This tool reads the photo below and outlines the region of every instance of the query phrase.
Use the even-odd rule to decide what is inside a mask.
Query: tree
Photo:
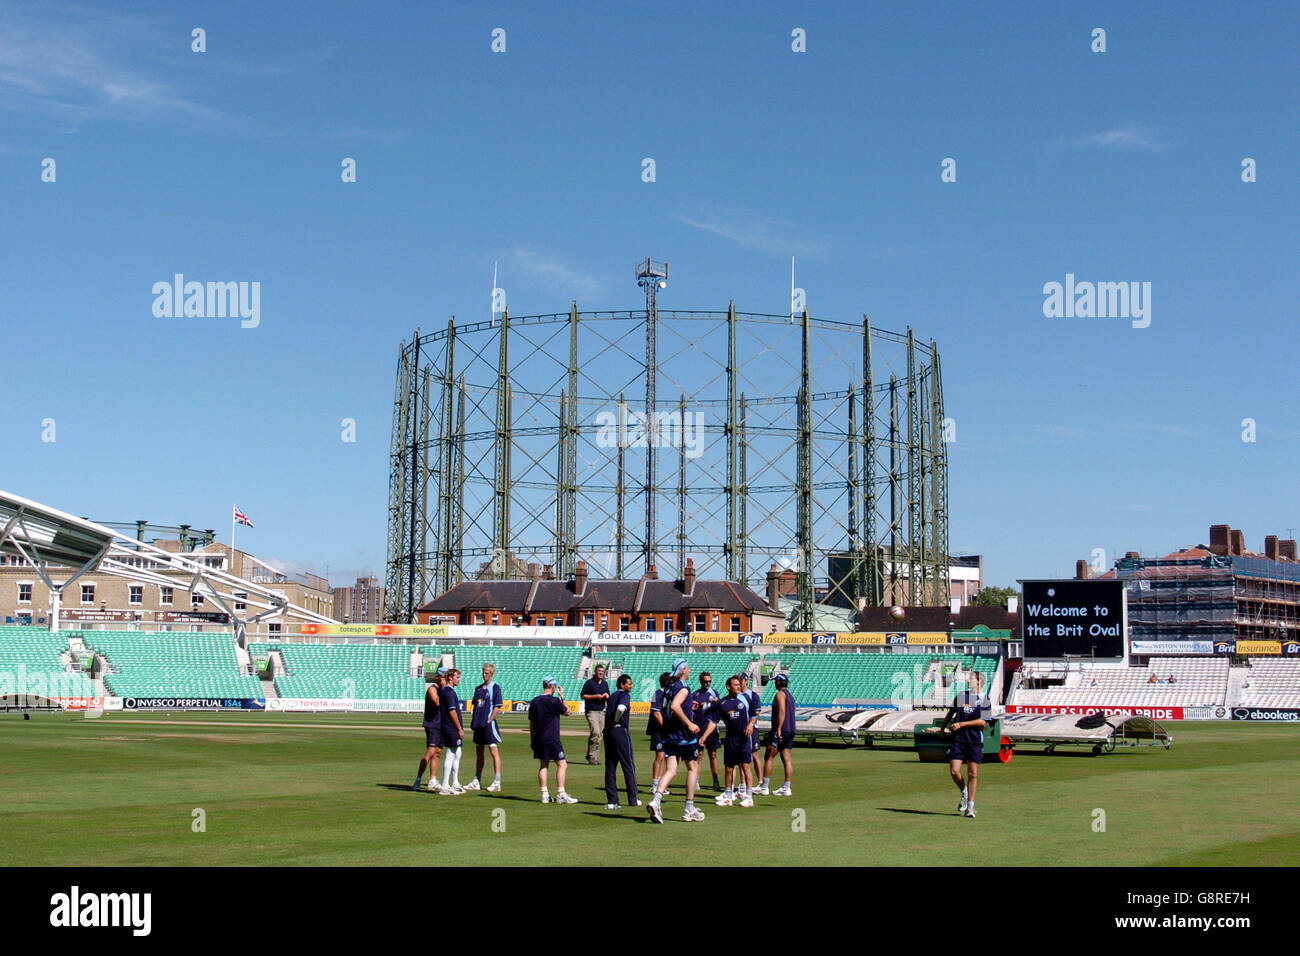
[[[1005,608],[1009,597],[1020,598],[1020,592],[1011,587],[1000,587],[990,586],[981,589],[972,602],[972,606],[983,607],[1000,607]]]

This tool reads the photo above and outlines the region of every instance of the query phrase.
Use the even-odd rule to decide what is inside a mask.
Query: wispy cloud
[[[1074,439],[1081,439],[1087,437],[1087,433],[1081,430],[1062,426],[1039,425],[1038,430],[1048,435],[1055,437]]]
[[[1143,432],[1153,432],[1176,435],[1183,437],[1194,437],[1195,432],[1180,426],[1164,424],[1132,424],[1123,426],[1129,430]]]
[[[525,248],[516,248],[509,253],[505,264],[513,264],[536,281],[569,295],[581,297],[593,297],[600,293],[601,285],[594,276],[551,255]]]
[[[694,216],[680,215],[680,220],[690,226],[715,234],[745,247],[768,253],[784,255],[812,255],[821,251],[826,243],[810,234],[806,224],[795,221],[762,215],[746,211],[710,211]]]
[[[75,123],[98,118],[147,119],[162,115],[206,122],[232,119],[229,115],[195,101],[173,82],[163,78],[162,66],[151,69],[138,64],[140,50],[167,51],[185,43],[186,35],[166,31],[155,21],[131,15],[81,9],[57,9],[38,18],[8,10],[0,11],[0,109],[34,111]]]
[[[1162,149],[1168,145],[1154,128],[1137,123],[1129,123],[1069,141],[1069,145],[1077,147],[1099,147],[1108,149],[1152,151]]]

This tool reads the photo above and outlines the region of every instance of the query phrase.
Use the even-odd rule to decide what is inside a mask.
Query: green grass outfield
[[[715,807],[710,789],[698,803],[708,820],[684,825],[680,783],[665,804],[666,825],[649,824],[644,809],[604,811],[603,768],[571,764],[568,790],[582,801],[575,806],[541,805],[521,717],[503,719],[504,793],[445,797],[409,791],[424,737],[415,716],[196,714],[114,714],[91,720],[69,714],[0,715],[0,862],[6,865],[204,865],[661,864],[687,846],[704,862],[740,858],[750,864],[851,865],[1021,864],[1026,865],[1300,865],[1300,729],[1239,723],[1171,723],[1173,750],[1146,749],[1096,756],[1018,754],[1009,765],[985,764],[976,820],[955,816],[957,796],[942,764],[922,764],[911,751],[826,746],[797,748],[794,798],[758,797],[754,809]],[[582,761],[586,726],[574,720],[565,736],[570,755]],[[651,754],[638,733],[637,768],[647,786]],[[461,782],[473,777],[473,750],[466,747]],[[192,832],[195,808],[205,811],[206,832]],[[1094,832],[1094,810],[1105,811],[1105,832]],[[504,833],[492,830],[495,810],[504,810]]]

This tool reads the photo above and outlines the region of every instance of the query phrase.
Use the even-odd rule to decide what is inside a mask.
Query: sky
[[[389,436],[397,348],[414,330],[444,327],[448,317],[488,318],[494,262],[513,314],[641,308],[631,264],[647,255],[673,263],[661,308],[788,312],[791,254],[812,315],[916,331],[940,345],[950,442],[950,550],[984,555],[986,583],[1073,574],[1075,559],[1161,553],[1207,540],[1210,523],[1231,523],[1259,550],[1265,534],[1300,527],[1300,423],[1296,415],[1297,31],[1295,3],[883,4],[327,3],[0,4],[0,312],[7,382],[0,397],[0,488],[91,519],[210,526],[226,541],[233,502],[255,522],[236,543],[290,570],[314,569],[338,584],[384,570]],[[260,282],[259,320],[155,316],[153,286],[179,272],[191,280]],[[1150,283],[1150,319],[1045,316],[1045,284],[1075,281]],[[343,159],[356,160],[356,182],[342,182]],[[955,159],[956,181],[943,182],[943,160]],[[644,158],[655,160],[655,182],[642,181]]]

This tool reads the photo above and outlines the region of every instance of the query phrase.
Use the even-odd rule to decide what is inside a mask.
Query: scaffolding
[[[860,603],[948,604],[947,461],[939,355],[935,342],[873,327],[871,322],[737,312],[664,311],[651,302],[644,311],[582,312],[500,317],[416,333],[399,347],[389,462],[387,620],[410,623],[419,606],[465,579],[517,577],[528,564],[550,565],[557,577],[571,577],[581,557],[594,578],[639,578],[653,565],[659,577],[679,576],[690,557],[702,578],[723,578],[762,588],[770,565],[795,571],[797,592],[791,627],[810,627],[819,602],[854,608]]]

